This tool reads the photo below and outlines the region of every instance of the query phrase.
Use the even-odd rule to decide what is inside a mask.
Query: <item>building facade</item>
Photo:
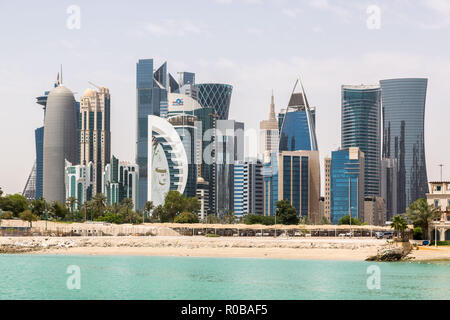
[[[352,147],[358,147],[365,154],[365,196],[380,196],[380,170],[381,148],[381,90],[379,85],[343,85],[342,90],[341,136],[341,147],[345,149]]]
[[[198,90],[198,100],[203,107],[212,107],[217,112],[219,120],[228,120],[231,98],[233,87],[227,84],[211,83],[204,83],[202,84],[197,84]]]
[[[331,218],[330,214],[331,210],[330,204],[331,206],[331,158],[325,158],[324,160],[325,180],[325,187],[324,208],[324,216],[331,222]]]
[[[268,120],[264,120],[260,122],[259,150],[259,154],[264,155],[267,150],[270,153],[274,152],[278,152],[279,146],[279,133],[278,122],[276,118],[275,110],[274,97],[272,92],[271,100],[269,118]]]
[[[252,214],[263,215],[263,187],[262,162],[256,159],[253,160],[247,159],[244,161],[237,161],[234,165],[234,212],[237,217],[241,217],[245,214]]]
[[[378,226],[385,226],[386,222],[386,208],[384,199],[381,197],[366,197],[364,201],[364,219],[363,221],[369,225]]]
[[[48,202],[55,201],[65,203],[65,159],[72,163],[77,163],[78,159],[77,117],[76,104],[73,93],[63,85],[59,85],[50,92],[48,96],[44,126],[43,169],[43,196]]]
[[[101,193],[103,185],[102,180],[104,170],[111,157],[111,141],[110,118],[110,96],[109,89],[101,86],[98,91],[90,89],[85,91],[80,101],[80,112],[78,115],[79,138],[80,144],[79,146],[80,164],[85,165],[92,161],[94,167],[93,176],[93,194]]]
[[[398,180],[397,189],[397,209],[398,213],[405,213],[407,208],[411,203],[420,198],[425,198],[426,193],[428,193],[428,183],[426,165],[424,134],[425,106],[426,102],[427,84],[428,80],[421,78],[409,78],[405,79],[392,79],[380,81],[382,92],[383,114],[383,158],[397,158],[398,171],[397,176]]]
[[[358,147],[351,147],[351,148],[332,151],[330,177],[330,220],[332,224],[337,224],[342,217],[351,215],[352,218],[357,218],[362,221],[364,218],[364,167],[365,163],[364,154]]]
[[[428,204],[436,208],[439,208],[441,213],[441,217],[432,223],[429,228],[430,235],[429,239],[437,239],[440,241],[446,241],[450,240],[450,181],[442,181],[438,182],[429,182],[429,188],[430,192],[426,194],[426,197]]]
[[[265,216],[274,216],[276,212],[276,204],[278,200],[278,158],[277,153],[272,153],[266,152],[264,157],[263,170],[263,178],[264,206],[263,211]]]
[[[73,209],[79,209],[83,204],[92,199],[93,195],[93,190],[94,182],[93,178],[95,169],[92,162],[90,162],[84,165],[75,165],[67,161],[65,163],[65,185],[66,199],[70,197],[77,199],[77,203],[75,204]]]
[[[320,175],[319,162],[319,155],[318,151],[309,151],[301,150],[299,151],[284,151],[278,154],[278,200],[289,200],[291,205],[295,207],[299,217],[308,217],[314,224],[319,222]]]
[[[397,181],[398,167],[397,163],[397,159],[393,158],[383,158],[381,161],[381,196],[384,200],[386,207],[386,221],[392,221],[393,217],[398,214],[397,207],[398,203],[397,194],[398,188]]]
[[[119,161],[116,157],[112,156],[103,173],[103,182],[102,191],[106,198],[109,205],[120,203],[127,198],[133,200],[133,209],[136,210],[138,201],[139,175],[139,167],[135,164],[123,161]]]

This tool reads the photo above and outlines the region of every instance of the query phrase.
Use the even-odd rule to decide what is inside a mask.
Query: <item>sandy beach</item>
[[[369,238],[279,238],[238,237],[228,238],[223,237],[217,238],[209,238],[201,236],[188,237],[182,236],[169,236],[139,237],[128,236],[124,237],[6,237],[0,238],[0,245],[24,249],[24,253],[60,255],[111,255],[164,256],[219,257],[254,258],[291,259],[336,260],[362,261],[376,254],[378,249],[386,246],[386,240],[380,240]],[[413,257],[413,261],[450,260],[450,248],[433,248],[429,247],[413,251],[410,256]]]

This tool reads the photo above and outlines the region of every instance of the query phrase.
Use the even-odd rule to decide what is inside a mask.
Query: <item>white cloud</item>
[[[291,18],[296,18],[297,16],[301,11],[302,10],[296,9],[286,8],[282,10],[282,13],[287,16]]]
[[[232,0],[215,0],[216,3],[221,4],[231,4],[232,2]]]
[[[200,34],[204,30],[192,22],[188,20],[183,20],[179,21],[171,19],[166,19],[157,24],[155,23],[149,23],[145,25],[144,29],[149,33],[154,36],[158,37],[169,36],[181,37],[187,34]]]
[[[332,5],[329,1],[330,0],[310,0],[309,2],[309,6],[317,9],[330,12],[342,18],[348,19],[350,16],[350,11],[345,7],[341,4],[336,4],[339,2],[335,1],[334,0]]]

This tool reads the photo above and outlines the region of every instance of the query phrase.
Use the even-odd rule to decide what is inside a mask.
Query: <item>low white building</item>
[[[74,165],[66,160],[65,165],[65,196],[66,200],[70,197],[76,198],[78,202],[75,204],[73,209],[77,209],[87,201],[89,201],[93,196],[93,185],[94,181],[93,177],[94,171],[94,167],[92,162],[90,162],[86,165]]]
[[[440,209],[441,213],[441,217],[439,221],[434,221],[430,227],[429,231],[433,233],[432,238],[436,232],[437,238],[441,241],[450,240],[450,181],[442,181],[440,182],[430,182],[429,187],[430,193],[426,194],[428,204]]]

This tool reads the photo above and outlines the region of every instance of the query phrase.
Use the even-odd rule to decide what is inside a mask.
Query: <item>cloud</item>
[[[291,18],[296,18],[297,16],[301,11],[302,10],[296,9],[286,8],[282,10],[282,13],[287,16]]]
[[[224,5],[222,4],[228,5],[226,4],[231,4],[232,2],[232,0],[215,0],[216,3],[220,4]]]
[[[199,26],[188,20],[181,20],[181,21],[170,19],[166,19],[158,24],[154,23],[147,23],[144,28],[147,32],[156,37],[162,37],[166,36],[179,37],[185,36],[187,34],[199,34],[203,32],[203,29],[199,27]]]
[[[434,13],[433,22],[429,23],[420,22],[419,25],[422,29],[429,30],[438,30],[446,28],[450,26],[450,1],[446,0],[422,0],[421,3],[425,8]]]
[[[336,4],[339,2],[335,1],[334,1],[332,5],[329,1],[330,0],[310,0],[309,5],[310,7],[329,12],[342,18],[348,19],[350,16],[350,11],[345,7],[341,4]]]

